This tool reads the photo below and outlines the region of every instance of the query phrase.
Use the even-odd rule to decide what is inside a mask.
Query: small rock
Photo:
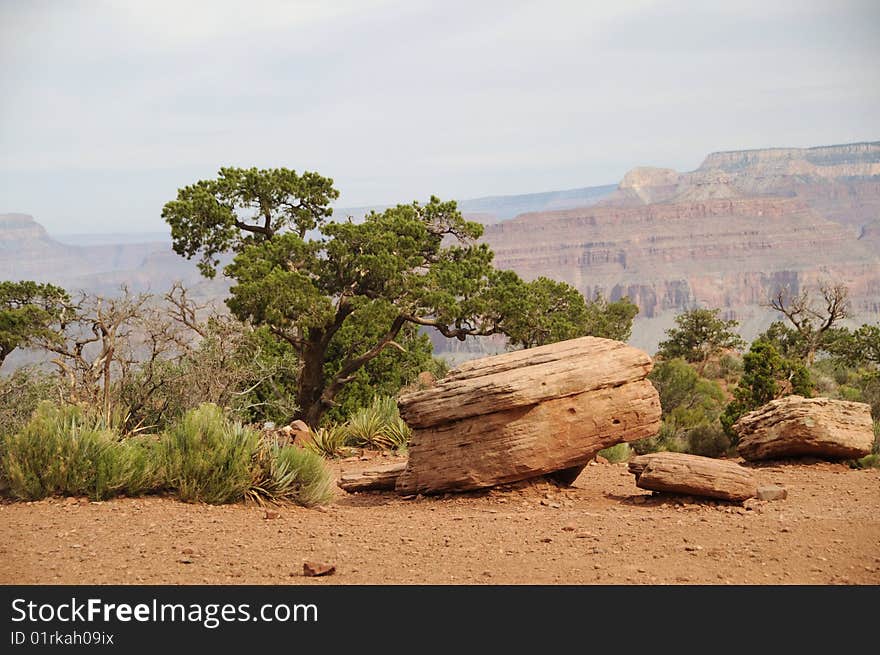
[[[684,549],[689,552],[693,552],[700,551],[704,548],[703,547],[699,545],[686,545]]]
[[[315,562],[305,562],[303,565],[303,575],[306,577],[315,577],[333,575],[336,571],[336,567],[333,565]]]
[[[189,547],[185,548],[181,551],[183,555],[190,555],[194,554],[194,549]]]
[[[787,491],[785,487],[774,485],[769,485],[767,486],[762,486],[757,488],[757,499],[764,501],[770,501],[783,500],[787,498]]]
[[[573,524],[569,524],[562,527],[562,531],[571,532],[575,531],[576,527]]]
[[[640,495],[633,498],[633,502],[634,504],[638,504],[640,505],[645,503],[646,502],[646,498],[644,495]]]
[[[540,540],[543,543],[552,543],[552,538],[548,537],[545,537]]]
[[[609,464],[609,460],[601,455],[597,455],[595,459],[596,462],[600,464]]]
[[[178,560],[179,563],[184,564],[192,564],[193,562],[193,560],[188,558],[182,558]]]
[[[266,509],[264,518],[267,519],[278,519],[280,516],[280,512],[273,510],[267,510]]]

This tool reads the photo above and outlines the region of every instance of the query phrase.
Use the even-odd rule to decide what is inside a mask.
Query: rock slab
[[[634,457],[629,463],[628,468],[636,477],[636,485],[640,488],[649,490],[707,497],[739,502],[757,496],[757,482],[750,471],[734,462],[681,453],[661,452]]]
[[[872,419],[869,404],[823,398],[810,398],[794,395],[772,401],[758,409],[743,416],[732,426],[739,438],[737,451],[743,458],[751,461],[778,458],[808,456],[833,459],[862,457],[870,453],[874,440]]]
[[[551,474],[564,483],[570,483],[599,450],[626,441],[633,441],[656,434],[661,423],[658,393],[646,378],[652,367],[651,358],[642,351],[617,341],[591,337],[585,337],[464,363],[431,388],[402,396],[399,401],[401,415],[413,430],[407,466],[396,480],[396,491],[408,494],[474,490]]]

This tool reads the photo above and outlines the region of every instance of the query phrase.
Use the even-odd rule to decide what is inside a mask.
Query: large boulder
[[[732,426],[739,438],[737,451],[744,459],[753,460],[805,456],[813,456],[823,458],[858,458],[870,453],[874,438],[870,406],[866,404],[825,398],[808,398],[795,395],[772,401],[758,409],[743,416]]]
[[[634,457],[628,464],[629,471],[636,476],[636,486],[648,490],[707,497],[740,502],[757,495],[757,482],[750,471],[734,462],[675,452],[661,452]]]
[[[656,435],[660,425],[660,406],[657,392],[646,378],[653,365],[648,354],[618,341],[586,337],[467,362],[449,374],[432,388],[405,395],[398,400],[402,416],[413,430],[407,466],[395,483],[398,493],[431,493],[480,489],[549,474],[569,484],[601,448]]]

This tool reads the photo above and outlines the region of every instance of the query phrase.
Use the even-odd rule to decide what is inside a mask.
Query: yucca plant
[[[259,441],[258,433],[236,422],[228,421],[221,408],[213,404],[205,403],[187,413],[163,436],[160,447],[167,485],[178,494],[181,500],[189,502],[225,503],[240,500],[248,493],[254,476],[253,472]]]
[[[324,457],[331,458],[337,457],[341,455],[345,452],[349,437],[349,433],[346,426],[336,423],[332,423],[327,426],[311,431],[311,439],[306,442],[306,447],[316,453]]]
[[[411,436],[411,430],[401,418],[395,399],[387,396],[377,396],[369,406],[358,411],[352,416],[347,425],[351,442],[357,445],[368,447],[386,449],[400,449],[405,448]]]
[[[351,416],[346,426],[351,443],[360,447],[381,448],[387,444],[387,437],[385,432],[386,424],[386,418],[377,407],[375,402],[371,405],[359,410]]]

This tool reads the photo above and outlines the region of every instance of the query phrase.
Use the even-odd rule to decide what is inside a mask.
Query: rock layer
[[[663,452],[634,457],[629,463],[629,471],[635,475],[637,487],[650,490],[708,497],[740,502],[753,497],[757,494],[757,482],[750,471],[734,462],[681,453]]]
[[[613,340],[586,337],[550,345],[467,362],[439,382],[435,387],[403,396],[399,402],[401,415],[414,430],[407,467],[397,481],[396,489],[403,493],[430,493],[478,489],[567,470],[560,479],[571,479],[571,471],[584,466],[599,450],[624,441],[632,441],[656,434],[660,423],[660,407],[657,392],[646,378],[652,367],[651,358],[644,352]]]
[[[821,398],[807,398],[794,395],[775,400],[740,418],[732,427],[740,439],[737,448],[738,453],[747,460],[757,460],[786,457],[811,456],[826,458],[858,458],[870,453],[874,437],[869,404]]]

